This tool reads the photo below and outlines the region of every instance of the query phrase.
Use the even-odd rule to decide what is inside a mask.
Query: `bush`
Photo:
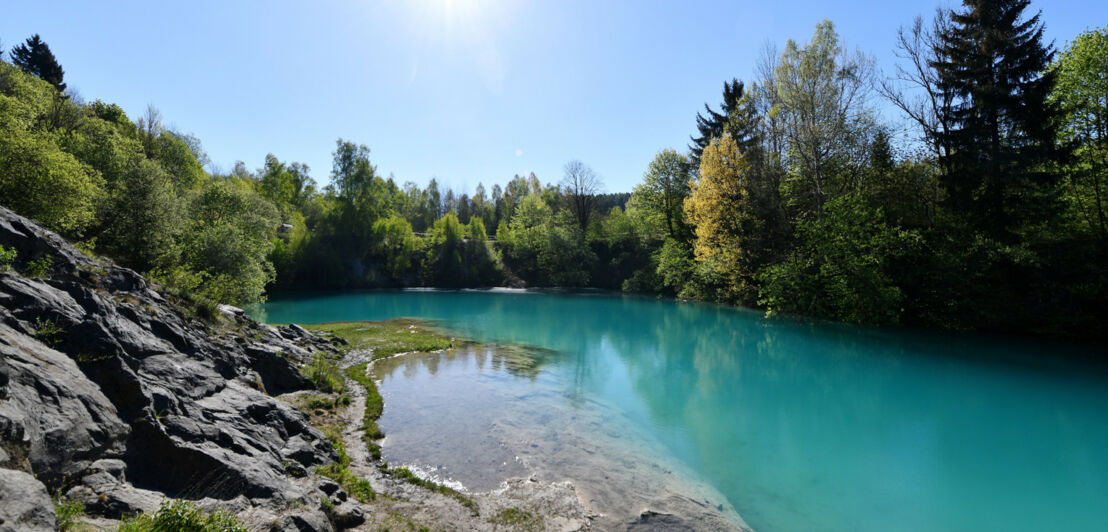
[[[318,390],[327,393],[342,393],[345,389],[345,380],[341,369],[335,361],[321,354],[317,353],[314,357],[311,363],[305,366],[302,371],[305,377],[309,379]]]
[[[1,245],[0,246],[0,271],[9,271],[17,256],[17,251],[14,249],[8,249]]]
[[[206,513],[193,503],[180,500],[165,501],[152,517],[144,514],[126,519],[120,525],[116,532],[246,532],[246,528],[232,516],[224,512]]]
[[[54,502],[58,530],[64,532],[73,530],[77,530],[80,518],[85,515],[85,509],[83,504],[78,501],[64,501],[57,497]]]
[[[39,259],[31,262],[27,266],[24,273],[30,277],[41,278],[47,275],[53,265],[53,260],[51,256],[47,255]]]

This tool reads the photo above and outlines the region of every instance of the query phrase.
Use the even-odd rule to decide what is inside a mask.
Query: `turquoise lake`
[[[768,319],[754,311],[620,295],[489,291],[403,291],[331,293],[276,297],[250,314],[271,323],[313,323],[410,317],[431,320],[447,331],[480,342],[542,348],[536,376],[501,377],[504,386],[556,388],[556,406],[570,413],[603,404],[619,422],[636,428],[632,437],[664,451],[667,457],[723,495],[748,524],[758,531],[1108,530],[1108,372],[1086,360],[1098,350],[1036,340],[895,329],[864,329],[831,324]],[[480,371],[481,364],[458,363],[452,372]],[[394,387],[385,381],[386,420]],[[464,388],[452,401],[466,405]]]

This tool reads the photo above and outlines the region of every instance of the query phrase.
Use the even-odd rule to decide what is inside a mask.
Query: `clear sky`
[[[789,38],[806,42],[818,20],[831,19],[848,45],[874,54],[880,67],[891,68],[896,29],[920,14],[930,16],[939,2],[778,0],[774,2],[618,1],[403,0],[231,2],[39,1],[6,2],[0,22],[0,37],[6,50],[36,32],[49,44],[65,70],[65,81],[85,98],[119,103],[134,120],[151,103],[161,110],[167,124],[200,138],[213,163],[229,170],[237,159],[256,169],[270,152],[282,160],[308,163],[320,184],[328,183],[335,140],[339,137],[368,145],[379,172],[423,184],[433,177],[459,191],[472,191],[478,182],[505,183],[513,174],[534,171],[544,182],[560,180],[565,161],[578,158],[595,169],[611,192],[630,191],[657,150],[668,146],[684,150],[703,102],[719,103],[724,79],[751,79],[756,59],[766,42],[781,46]],[[1038,0],[1031,7],[1042,10],[1048,36],[1059,48],[1083,29],[1108,24],[1108,4],[1100,0]]]

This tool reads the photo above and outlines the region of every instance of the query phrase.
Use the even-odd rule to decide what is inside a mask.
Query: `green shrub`
[[[0,271],[6,271],[10,270],[13,263],[17,256],[17,251],[14,249],[8,249],[1,245],[0,246]]]
[[[55,346],[61,342],[60,335],[64,332],[62,328],[57,325],[57,320],[44,319],[40,317],[35,320],[34,325],[38,338],[48,345]]]
[[[77,530],[80,518],[85,515],[85,509],[82,503],[74,500],[64,501],[60,498],[54,498],[54,504],[58,530],[63,532]]]
[[[191,502],[180,500],[165,501],[153,516],[141,515],[125,519],[120,525],[116,532],[246,532],[246,528],[231,515],[224,512],[207,513],[202,511],[197,505]]]
[[[302,370],[303,375],[310,380],[316,389],[326,393],[341,393],[345,391],[345,381],[341,369],[335,360],[321,354],[317,353],[314,357],[311,363],[307,364]]]
[[[47,276],[53,264],[53,259],[50,255],[46,255],[39,259],[30,262],[25,269],[25,274],[30,277],[41,278]]]

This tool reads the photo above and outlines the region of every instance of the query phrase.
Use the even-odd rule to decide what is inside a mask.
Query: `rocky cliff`
[[[62,494],[84,502],[87,513],[111,518],[156,508],[165,497],[188,498],[231,509],[241,515],[268,516],[268,527],[280,530],[329,530],[331,526],[315,505],[292,505],[303,510],[289,511],[288,500],[312,500],[323,481],[304,474],[314,466],[336,460],[334,450],[301,412],[271,396],[309,386],[297,367],[316,351],[333,349],[327,342],[297,327],[279,328],[258,324],[233,309],[197,309],[152,285],[136,273],[105,260],[88,257],[56,235],[0,207],[0,245],[18,252],[12,268],[0,273],[0,531],[54,529],[54,516],[49,494]]]

